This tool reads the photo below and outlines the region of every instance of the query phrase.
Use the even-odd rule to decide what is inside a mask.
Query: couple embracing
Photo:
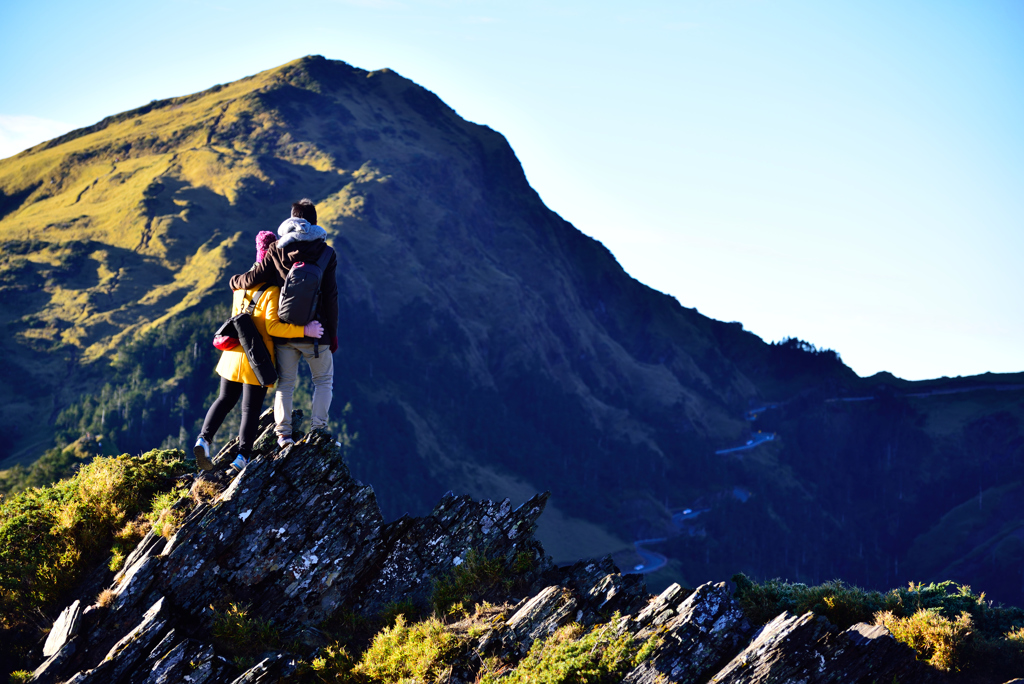
[[[281,448],[292,443],[292,401],[300,359],[305,359],[311,371],[313,386],[311,430],[326,430],[333,389],[333,355],[338,345],[338,293],[335,273],[337,264],[336,254],[326,243],[326,232],[318,225],[315,206],[309,199],[292,204],[291,217],[282,223],[276,234],[263,230],[256,238],[257,260],[248,272],[230,278],[233,295],[232,316],[251,309],[251,316],[276,366],[278,378],[274,402],[275,431]],[[221,376],[219,395],[210,408],[194,448],[197,464],[205,470],[211,470],[210,443],[225,418],[241,398],[242,406],[238,454],[230,466],[239,472],[251,458],[262,406],[269,387],[261,384],[242,350],[238,347],[223,352],[215,371]],[[281,288],[295,264],[319,263],[323,271],[317,312],[308,324],[297,325],[281,321],[279,303]]]

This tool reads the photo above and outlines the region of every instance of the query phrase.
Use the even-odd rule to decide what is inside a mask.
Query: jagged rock
[[[132,680],[141,684],[173,684],[186,681],[192,684],[202,684],[219,680],[225,669],[224,659],[217,659],[211,646],[192,639],[178,640],[178,634],[173,629],[157,645],[147,657],[143,667]]]
[[[830,672],[841,673],[851,681],[878,682],[904,681],[925,682],[937,680],[939,676],[934,669],[925,667],[917,660],[914,651],[907,646],[897,641],[884,626],[857,623],[840,634],[840,646],[828,657],[827,668]],[[827,681],[838,682],[838,678],[834,676]]]
[[[165,546],[167,541],[164,537],[155,534],[149,530],[136,547],[128,556],[125,560],[121,570],[116,573],[114,577],[115,583],[121,583],[128,574],[135,572],[145,559],[160,554]]]
[[[145,595],[151,584],[157,569],[161,563],[161,557],[142,555],[137,563],[127,570],[120,583],[116,585],[112,608],[118,610],[134,604]]]
[[[646,661],[629,673],[624,681],[630,684],[650,684],[666,681],[688,684],[705,681],[708,675],[745,645],[754,631],[725,583],[706,583],[678,603],[684,593],[678,585],[672,585],[639,615],[634,623],[642,627],[637,632],[637,638],[660,637],[661,643]]]
[[[268,684],[286,679],[297,670],[294,660],[282,654],[277,654],[263,660],[232,681],[231,684]]]
[[[567,567],[558,569],[554,574],[559,584],[571,590],[579,605],[580,612],[575,620],[587,626],[607,619],[614,613],[626,614],[635,612],[647,603],[649,596],[642,575],[622,575],[609,556],[599,560],[584,560]]]
[[[59,673],[64,665],[75,653],[77,649],[75,642],[73,640],[64,644],[61,649],[50,657],[33,672],[32,677],[30,681],[34,684],[50,684],[58,681]]]
[[[582,561],[565,568],[552,569],[541,580],[551,582],[532,597],[521,601],[515,608],[511,617],[482,638],[478,647],[483,651],[501,650],[504,656],[516,658],[526,654],[535,640],[548,636],[560,627],[574,622],[589,625],[608,620],[615,612],[628,613],[640,607],[648,597],[642,578],[636,575],[621,575],[609,557],[601,560]]]
[[[165,610],[165,600],[162,596],[148,609],[139,623],[113,646],[100,663],[90,670],[76,674],[69,682],[75,684],[94,683],[112,683],[129,679],[133,669],[158,641],[169,620],[169,616]]]
[[[164,591],[175,596],[176,605],[205,623],[211,618],[208,606],[227,594],[259,607],[264,617],[282,622],[318,622],[333,612],[363,582],[359,580],[381,562],[386,550],[381,543],[382,522],[372,489],[353,481],[334,443],[328,438],[311,435],[302,447],[255,457],[211,506],[203,504],[190,515],[164,551],[164,561],[156,576]]]
[[[381,545],[390,550],[382,560],[375,579],[358,595],[357,604],[361,612],[373,614],[389,603],[404,600],[422,601],[431,590],[431,579],[460,565],[472,549],[485,550],[488,557],[500,557],[511,563],[518,552],[526,552],[532,557],[540,551],[532,536],[532,531],[548,497],[546,493],[535,496],[514,511],[507,499],[499,504],[489,501],[475,502],[468,496],[456,497],[448,493],[427,517],[415,519],[404,517],[386,527],[381,536]]]
[[[76,600],[63,611],[54,623],[43,647],[43,655],[47,657],[55,656],[77,632],[81,614],[80,601]]]
[[[556,585],[547,587],[519,608],[509,619],[499,633],[499,638],[505,652],[517,652],[521,655],[525,655],[535,640],[549,635],[560,627],[573,622],[579,612],[577,602],[571,591],[561,586]]]
[[[675,609],[687,596],[686,591],[679,585],[674,583],[668,587],[659,595],[649,602],[632,620],[634,628],[639,632],[652,625],[658,626],[671,619],[676,614]],[[649,632],[643,632],[642,636],[647,636]]]
[[[788,681],[810,684],[845,684],[898,681],[927,683],[939,679],[937,672],[917,661],[913,650],[895,641],[884,628],[859,624],[842,633],[824,618],[808,613],[798,616],[784,612],[766,625],[749,645],[710,680],[712,684],[768,683]]]
[[[373,617],[385,604],[402,599],[425,605],[436,580],[453,571],[473,550],[511,562],[524,552],[535,567],[534,579],[551,568],[532,532],[548,496],[542,493],[513,511],[510,502],[476,502],[467,497],[446,496],[428,516],[384,523],[371,488],[353,480],[336,443],[327,435],[314,432],[282,451],[266,435],[273,432],[269,410],[261,419],[263,449],[214,501],[195,506],[169,541],[148,534],[131,555],[113,587],[115,594],[109,608],[90,611],[86,646],[46,670],[80,682],[123,682],[170,681],[181,669],[181,658],[203,664],[205,681],[222,682],[234,668],[222,666],[209,641],[214,612],[209,607],[230,601],[251,606],[255,613],[296,637],[343,607]],[[269,681],[282,677],[290,658],[281,656],[242,675],[242,681]],[[198,477],[216,479],[227,475],[215,469]]]

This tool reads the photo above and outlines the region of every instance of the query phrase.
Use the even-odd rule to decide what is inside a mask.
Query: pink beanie
[[[256,257],[257,262],[261,262],[265,256],[269,247],[277,241],[277,236],[272,231],[260,231],[256,237],[255,243],[257,252]]]

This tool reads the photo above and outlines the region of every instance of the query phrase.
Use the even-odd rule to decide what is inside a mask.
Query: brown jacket
[[[315,262],[327,246],[325,241],[317,240],[312,242],[302,241],[289,243],[282,251],[276,243],[268,248],[263,260],[254,264],[250,270],[243,274],[234,275],[230,280],[231,290],[249,289],[258,284],[265,283],[281,287],[292,265],[297,262]],[[321,280],[321,298],[317,318],[324,327],[323,335],[318,341],[323,345],[330,345],[331,341],[338,337],[338,291],[336,278],[337,254],[332,254]],[[301,341],[311,343],[318,340],[305,336]]]

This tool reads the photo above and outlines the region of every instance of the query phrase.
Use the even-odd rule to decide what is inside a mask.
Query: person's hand
[[[339,341],[337,336],[333,336],[330,345],[330,351],[333,355],[337,350]]]
[[[303,331],[305,336],[315,338],[320,338],[323,333],[323,325],[318,321],[314,320],[304,325]]]

